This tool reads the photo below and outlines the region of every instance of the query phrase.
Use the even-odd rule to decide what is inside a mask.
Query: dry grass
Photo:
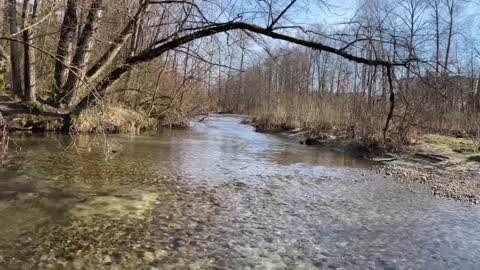
[[[372,142],[381,140],[383,128],[385,124],[385,106],[370,104],[370,109],[365,109],[369,105],[364,101],[356,96],[339,96],[315,93],[300,95],[286,95],[262,104],[267,104],[253,110],[252,114],[258,130],[281,130],[299,128],[309,130],[313,135],[323,133],[330,133],[342,137],[350,137],[349,130],[353,130],[355,138],[368,140],[370,145]]]
[[[259,129],[269,130],[278,129],[304,128],[316,132],[335,129],[348,125],[349,112],[345,112],[335,109],[332,103],[319,95],[307,95],[303,96],[293,95],[286,95],[265,103],[261,107],[254,109],[251,114],[254,116]]]
[[[157,123],[155,119],[149,117],[143,113],[120,107],[106,106],[98,106],[93,108],[89,108],[75,119],[74,118],[72,127],[76,132],[85,133],[126,133],[135,134],[145,130],[155,128]]]
[[[292,94],[282,94],[270,100],[260,100],[257,106],[249,112],[258,130],[269,131],[294,129],[299,128],[311,131],[313,135],[321,133],[329,133],[341,138],[350,138],[349,130],[353,130],[354,137],[365,145],[373,147],[392,147],[396,148],[402,145],[414,143],[422,138],[422,134],[441,134],[456,137],[474,137],[479,134],[480,124],[480,116],[457,112],[449,112],[441,115],[429,113],[419,110],[415,115],[413,111],[405,114],[407,108],[397,100],[395,111],[385,141],[383,135],[389,104],[384,100],[379,99],[368,102],[365,97],[358,95],[336,95],[325,93],[294,93]]]
[[[165,112],[159,117],[158,122],[158,126],[164,128],[170,128],[181,129],[188,128],[189,126],[189,121],[187,117],[183,114],[182,113],[175,110],[170,110]]]

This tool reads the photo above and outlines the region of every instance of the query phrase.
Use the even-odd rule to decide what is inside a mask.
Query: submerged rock
[[[152,262],[156,260],[156,258],[154,254],[155,253],[149,252],[144,252],[143,259],[148,262]]]
[[[168,252],[164,250],[156,250],[154,254],[156,259],[160,259],[168,256]]]

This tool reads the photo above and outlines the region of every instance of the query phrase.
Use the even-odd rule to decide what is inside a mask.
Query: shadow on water
[[[471,205],[435,198],[374,174],[368,170],[370,163],[345,154],[300,145],[270,134],[255,133],[252,127],[239,124],[240,118],[233,116],[214,116],[186,131],[162,131],[157,134],[138,136],[109,136],[106,142],[103,137],[76,136],[74,147],[70,136],[22,134],[14,139],[23,149],[11,157],[10,163],[0,169],[0,269],[97,269],[115,267],[122,269],[246,269],[314,269],[333,268],[356,269],[476,269],[480,259],[479,208]]]

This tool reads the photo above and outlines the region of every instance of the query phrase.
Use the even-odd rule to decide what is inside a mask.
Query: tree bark
[[[100,75],[110,66],[113,61],[125,44],[129,38],[136,35],[137,30],[139,22],[142,16],[148,5],[148,1],[143,1],[140,5],[137,11],[134,16],[130,19],[128,23],[122,31],[120,35],[116,38],[111,46],[87,72],[86,77],[91,81],[95,80]]]
[[[452,1],[451,5],[448,5],[449,15],[449,21],[448,32],[446,50],[444,66],[444,73],[447,74],[448,72],[449,59],[453,34],[454,21],[455,1],[456,0],[452,0]]]
[[[432,0],[431,4],[433,9],[434,14],[435,30],[435,69],[437,76],[440,72],[440,22],[440,16],[439,11],[440,0]]]
[[[76,51],[71,64],[72,69],[69,73],[64,89],[64,101],[70,106],[71,106],[76,97],[76,89],[79,79],[84,80],[86,69],[91,52],[92,47],[94,43],[94,36],[97,30],[99,21],[100,21],[102,13],[103,0],[94,0],[91,5],[87,19],[77,44]]]
[[[63,21],[61,28],[60,37],[59,42],[57,47],[55,68],[54,72],[55,86],[55,92],[58,98],[63,95],[63,89],[66,78],[67,72],[67,67],[69,64],[73,48],[73,41],[75,40],[78,22],[78,17],[77,13],[78,5],[78,0],[68,0]]]
[[[478,76],[476,88],[475,99],[475,110],[476,112],[480,112],[480,73]]]
[[[392,119],[395,107],[395,95],[393,87],[393,75],[392,68],[391,66],[387,66],[387,73],[389,88],[390,96],[389,101],[390,99],[390,107],[385,126],[383,132],[383,136],[384,140],[386,139],[388,130]]]
[[[4,76],[7,71],[7,65],[8,67],[6,53],[3,51],[1,47],[0,48],[0,91],[1,93],[4,89],[5,85],[5,76]]]
[[[8,26],[8,12],[6,6],[7,8],[7,0],[0,0],[0,23],[1,21],[0,30],[0,35],[3,36],[7,36],[8,34],[8,29],[5,27]]]
[[[22,81],[21,77],[20,56],[19,43],[15,41],[10,41],[10,56],[12,72],[12,83],[13,91],[18,97],[23,97]],[[16,34],[18,30],[17,23],[17,15],[16,0],[9,0],[8,5],[8,19],[9,23],[10,35]]]
[[[35,57],[35,52],[31,49],[30,44],[32,42],[32,32],[26,29],[30,26],[29,13],[29,0],[24,0],[22,14],[23,25],[24,33],[23,31],[24,51],[24,86],[25,90],[24,101],[36,102],[36,80]],[[36,15],[38,2],[35,0],[33,4],[32,21],[35,19]]]

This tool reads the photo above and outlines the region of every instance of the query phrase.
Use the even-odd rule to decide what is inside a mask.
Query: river
[[[13,137],[15,144],[11,144],[10,161],[0,169],[0,269],[478,269],[480,262],[480,207],[435,197],[423,191],[375,173],[370,162],[337,152],[301,145],[292,140],[271,134],[257,133],[250,126],[240,124],[240,117],[228,116],[211,116],[203,123],[195,123],[189,131],[170,130],[142,136],[82,136],[18,134]]]

